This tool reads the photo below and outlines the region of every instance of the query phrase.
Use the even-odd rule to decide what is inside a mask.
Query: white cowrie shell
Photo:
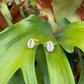
[[[28,48],[32,49],[35,45],[35,44],[33,39],[29,39],[28,43],[27,44]]]
[[[52,52],[54,49],[54,45],[52,41],[48,41],[47,44],[47,48],[48,52]]]

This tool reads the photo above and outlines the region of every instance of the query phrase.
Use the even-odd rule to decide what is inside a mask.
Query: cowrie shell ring
[[[44,45],[45,46],[46,46],[48,52],[53,52],[54,48],[54,44],[55,45],[58,43],[54,43],[51,41],[47,41],[49,42],[45,42]]]
[[[39,40],[35,39],[29,39],[27,45],[27,47],[31,49],[34,48],[35,45],[39,45],[40,43],[41,42]],[[40,42],[38,43],[34,43],[36,42],[34,41],[38,42]]]

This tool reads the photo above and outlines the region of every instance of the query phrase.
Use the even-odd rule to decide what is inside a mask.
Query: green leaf
[[[65,17],[63,17],[57,21],[59,23],[64,27],[69,24],[72,23]]]
[[[72,72],[70,66],[66,57],[64,53],[58,44],[54,46],[56,47],[55,48],[53,52],[49,52],[45,49],[47,63],[49,76],[50,82],[50,84],[75,84],[73,74],[72,76]]]
[[[58,32],[57,36],[56,34],[56,39],[61,46],[62,44],[62,46],[66,51],[71,53],[72,52],[74,51],[74,46],[78,47],[82,49],[84,52],[84,22],[80,21],[78,21],[73,23],[72,23],[63,28],[60,32]]]
[[[81,5],[80,4],[82,0],[52,0],[52,4],[54,12],[55,18],[57,20],[63,17],[67,17],[71,22],[75,21],[80,20],[80,19],[76,12],[77,7]]]
[[[24,84],[23,74],[22,73],[21,69],[18,69],[15,73],[11,78],[7,84]]]
[[[3,1],[4,2],[0,3],[2,12],[4,12],[7,17],[11,20],[12,20],[12,17],[7,6],[5,2]]]
[[[35,51],[37,50],[33,49],[31,50],[30,48],[27,53],[26,51],[27,55],[24,60],[22,67],[21,67],[24,75],[24,79],[26,84],[38,84],[37,81],[35,71],[34,65]]]
[[[41,45],[40,44],[37,48],[36,57],[36,63],[37,61],[36,66],[36,73],[38,81],[38,84],[50,84],[49,81],[49,79],[47,67],[46,58],[43,46]]]
[[[3,84],[7,84],[9,80],[18,69],[21,69],[22,71],[25,82],[25,84],[38,84],[37,79],[39,77],[41,76],[38,69],[40,69],[37,67],[38,72],[37,70],[38,77],[36,78],[35,65],[34,67],[35,59],[35,52],[36,54],[37,58],[41,61],[37,62],[40,63],[42,62],[41,60],[43,59],[43,63],[44,64],[39,65],[42,69],[46,69],[42,71],[41,74],[43,74],[44,83],[47,84],[49,84],[49,80],[50,81],[50,84],[71,84],[75,84],[74,81],[73,75],[69,64],[67,59],[64,53],[58,44],[54,46],[56,47],[55,48],[53,52],[48,52],[45,47],[44,51],[45,49],[45,55],[42,52],[43,52],[43,48],[40,49],[42,49],[41,53],[40,50],[39,52],[37,51],[36,50],[37,47],[36,46],[32,49],[30,49],[27,47],[27,43],[30,38],[39,40],[40,44],[44,45],[45,42],[52,41],[56,42],[53,36],[52,30],[50,25],[47,21],[43,19],[40,19],[36,16],[32,15],[22,21],[11,26],[4,30],[5,31],[0,32],[0,83]],[[46,59],[41,57],[41,59],[37,57],[40,55],[40,54],[46,56],[47,64],[48,68],[48,72],[47,73],[47,69],[45,60]],[[48,75],[49,73],[49,78],[48,80]],[[39,53],[37,54],[36,52],[37,52]],[[60,80],[61,78],[61,82]]]
[[[11,26],[7,28],[1,32],[0,33],[0,83],[3,84],[7,84],[7,83],[14,73],[19,69],[21,69],[23,73],[24,78],[26,83],[27,84],[32,82],[33,84],[37,84],[36,79],[34,66],[34,62],[36,47],[33,49],[28,49],[27,44],[28,40],[31,38],[40,40],[41,43],[43,44],[43,43],[51,38],[52,38],[53,34],[52,35],[52,30],[49,23],[45,20],[44,19],[40,19],[36,16],[32,15],[22,21]],[[32,69],[30,72],[30,68]],[[27,71],[28,69],[28,73]]]

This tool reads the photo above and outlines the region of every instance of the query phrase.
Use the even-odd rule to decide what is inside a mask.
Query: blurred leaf
[[[1,7],[1,11],[4,17],[8,24],[8,25],[12,25],[12,21],[11,23],[12,17],[6,4],[3,0],[1,4],[0,2]]]
[[[1,7],[1,12],[5,13],[3,14],[6,15],[11,21],[12,19],[12,18],[8,8],[5,2],[3,1],[4,2],[0,3]]]
[[[48,19],[49,24],[50,22],[54,35],[57,31],[57,24],[55,23],[53,13],[48,9],[46,8],[42,10],[42,14],[43,16],[47,15]]]
[[[58,32],[58,28],[56,23],[53,21],[49,21],[50,24],[52,28],[53,34],[56,34]]]
[[[10,10],[10,13],[12,17],[12,21],[13,23],[17,23],[18,21],[22,20],[22,16],[19,13],[18,11],[19,11],[20,6],[22,6],[22,4],[24,3],[24,1],[19,4],[16,5]],[[0,12],[0,28],[1,28],[1,30],[5,29],[7,27],[9,26],[8,23],[10,24],[13,24],[10,21],[11,18],[10,19],[5,14],[6,12],[4,8],[6,5],[4,6],[3,3],[2,6],[4,10],[1,11],[3,12],[3,15],[2,15],[2,13]],[[7,12],[8,15],[10,14]],[[5,4],[5,3],[3,2]],[[4,18],[4,17],[6,17]],[[9,11],[9,10],[8,10]],[[5,11],[5,12],[4,11]],[[4,15],[4,16],[3,16]],[[8,23],[7,22],[8,22]]]
[[[17,23],[18,21],[22,20],[22,17],[19,12],[20,6],[22,6],[24,3],[24,1],[14,6],[10,11],[11,14],[13,19],[12,21],[13,23]]]
[[[9,0],[3,0],[6,2],[11,1]]]
[[[61,44],[64,49],[68,52],[70,52],[70,53],[74,51],[74,46],[78,47],[82,49],[84,52],[84,22],[80,21],[78,21],[73,23],[72,23],[63,28],[60,32],[58,32],[56,36],[56,40],[57,40],[59,44]]]
[[[80,17],[83,22],[84,20],[84,15],[83,17],[84,13],[84,0],[82,0],[82,1],[79,8],[76,9],[78,10],[76,10]]]
[[[22,2],[22,5],[20,5],[19,10],[20,13],[23,18],[25,17],[24,12],[22,6],[24,4],[25,0],[20,1],[22,0],[15,0],[16,5],[17,4],[21,4]]]
[[[75,21],[80,20],[79,16],[76,14],[76,10],[80,4],[82,0],[52,0],[52,4],[55,18],[57,20],[63,17],[67,17],[71,22]]]
[[[30,38],[39,39],[42,44],[47,41],[51,39],[51,41],[53,36],[52,31],[50,25],[47,21],[43,19],[39,19],[39,18],[33,15],[31,15],[31,16],[16,24],[14,24],[14,25],[7,28],[1,32],[0,33],[0,83],[2,84],[6,84],[12,76],[16,71],[17,69],[21,69],[23,73],[23,74],[26,84],[30,83],[33,84],[37,84],[37,82],[35,74],[34,63],[35,53],[36,47],[32,49],[28,49],[27,44],[27,43]]]
[[[54,46],[55,48],[53,52],[49,52],[45,50],[47,63],[49,76],[50,82],[50,84],[75,84],[74,79],[70,66],[66,57],[64,53],[58,44]]]
[[[6,29],[4,28],[8,27],[8,24],[5,19],[1,12],[0,13],[0,26],[1,30]]]
[[[36,0],[30,0],[30,4],[33,6],[37,5],[36,4]]]
[[[38,16],[40,13],[36,6],[35,5],[34,10],[36,15]]]
[[[21,0],[15,0],[15,3],[18,4],[19,4]]]
[[[0,30],[1,32],[1,27]]]
[[[46,8],[53,12],[53,9],[51,4],[51,0],[36,0],[37,7],[39,10],[41,14],[42,10]]]
[[[43,16],[47,15],[48,17],[49,22],[50,21],[54,21],[53,13],[48,9],[46,8],[42,10],[42,14]]]
[[[84,21],[84,8],[77,8],[77,10],[76,10],[78,13],[82,21]]]
[[[58,24],[59,23],[64,27],[71,23],[66,17],[62,17],[62,18],[58,20]]]
[[[15,0],[10,0],[6,3],[9,9],[9,10],[13,7],[15,2],[13,1]]]

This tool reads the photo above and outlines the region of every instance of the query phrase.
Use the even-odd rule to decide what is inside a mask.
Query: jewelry
[[[40,43],[41,42],[39,40],[35,39],[29,39],[27,45],[27,47],[31,49],[34,48],[35,45],[39,45]],[[36,42],[34,41],[38,42],[40,42],[38,43],[34,43]]]
[[[44,45],[45,46],[46,46],[48,52],[52,52],[54,49],[54,45],[58,44],[56,43],[51,42],[53,41],[47,41],[49,42],[45,42]]]

